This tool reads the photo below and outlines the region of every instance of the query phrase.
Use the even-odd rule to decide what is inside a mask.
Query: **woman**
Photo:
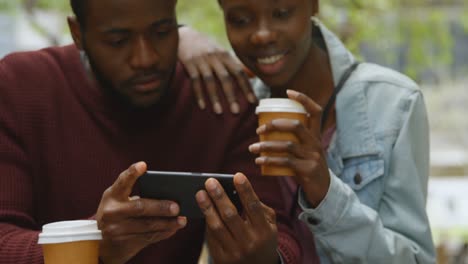
[[[256,154],[263,152],[289,152],[289,157],[260,157],[256,159],[256,164],[282,165],[291,167],[296,173],[294,179],[300,186],[298,193],[298,202],[303,211],[299,216],[314,236],[318,254],[322,263],[435,263],[435,256],[430,229],[425,209],[428,175],[428,126],[425,107],[422,95],[416,84],[408,78],[391,70],[369,63],[357,64],[355,59],[334,34],[313,16],[318,12],[318,0],[221,0],[220,4],[223,9],[228,37],[234,50],[241,61],[266,84],[257,84],[255,90],[259,99],[269,97],[288,97],[302,103],[311,116],[306,127],[293,120],[279,119],[257,129],[258,134],[274,131],[292,131],[301,141],[297,144],[290,142],[260,142],[250,146],[250,151]]]

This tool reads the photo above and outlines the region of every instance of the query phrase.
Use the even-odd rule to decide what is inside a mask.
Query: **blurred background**
[[[468,263],[468,52],[468,0],[329,0],[321,2],[320,13],[321,20],[332,29],[359,58],[391,67],[410,76],[420,84],[425,96],[431,127],[431,175],[427,208],[439,254],[439,263]],[[52,45],[59,45],[71,43],[65,18],[70,12],[68,0],[0,0],[0,58],[13,51],[36,49]],[[221,12],[215,0],[178,0],[179,21],[207,33],[224,46],[229,48],[225,35]]]

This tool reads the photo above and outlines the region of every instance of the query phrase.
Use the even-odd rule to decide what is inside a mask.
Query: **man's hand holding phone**
[[[99,228],[102,232],[103,238],[100,248],[100,259],[106,263],[125,263],[143,249],[151,244],[155,243],[168,238],[186,225],[187,221],[185,217],[178,216],[180,209],[176,202],[169,201],[146,199],[135,197],[130,197],[134,185],[138,178],[146,172],[148,166],[143,161],[130,166],[126,171],[122,172],[112,186],[105,191],[102,197],[96,216]]]
[[[199,191],[196,195],[197,201],[206,218],[207,234],[207,240],[210,251],[215,263],[278,263],[279,257],[277,251],[277,244],[278,232],[276,222],[276,216],[274,210],[265,205],[259,200],[246,176],[238,172],[234,177],[234,184],[242,203],[244,215],[241,216],[222,188],[218,181],[212,178],[207,180],[205,184],[206,190]]]

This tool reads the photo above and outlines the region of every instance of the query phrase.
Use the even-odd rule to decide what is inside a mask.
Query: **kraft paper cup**
[[[45,264],[98,264],[99,252],[99,243],[102,238],[101,230],[98,230],[97,223],[95,220],[76,220],[74,221],[66,221],[47,224],[43,226],[42,232],[39,236],[38,244],[42,245]]]
[[[291,99],[275,98],[265,99],[260,100],[259,106],[255,109],[258,116],[259,126],[270,122],[275,119],[292,119],[299,120],[301,123],[306,124],[308,114],[304,107],[299,103]],[[281,132],[270,132],[266,134],[260,135],[260,141],[288,141],[299,142],[298,138],[293,133]],[[272,166],[262,165],[261,169],[262,175],[269,176],[294,176],[295,174],[293,170],[287,167],[281,166]],[[281,157],[288,156],[288,153],[266,152],[262,152],[260,156]]]

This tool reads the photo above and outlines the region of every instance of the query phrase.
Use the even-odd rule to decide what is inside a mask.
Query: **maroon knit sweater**
[[[281,197],[278,179],[270,177],[258,177],[259,173],[253,157],[248,151],[248,145],[257,140],[255,133],[256,119],[251,105],[241,101],[242,113],[238,115],[226,114],[218,116],[209,111],[202,111],[196,106],[189,79],[182,67],[178,64],[173,82],[162,102],[154,108],[143,111],[127,110],[116,102],[106,97],[92,82],[88,81],[75,45],[32,52],[11,54],[0,61],[0,263],[29,264],[42,263],[42,249],[37,244],[38,232],[45,223],[64,220],[91,218],[95,214],[103,191],[113,183],[120,172],[136,161],[146,161],[150,170],[164,170],[232,173],[240,171],[249,176],[261,200],[277,210],[280,234],[279,240],[280,250],[286,263],[297,263],[301,257],[300,249],[290,230],[287,206]],[[204,235],[204,222],[189,220],[188,226],[172,237],[147,248],[135,257],[130,263],[197,263]]]

